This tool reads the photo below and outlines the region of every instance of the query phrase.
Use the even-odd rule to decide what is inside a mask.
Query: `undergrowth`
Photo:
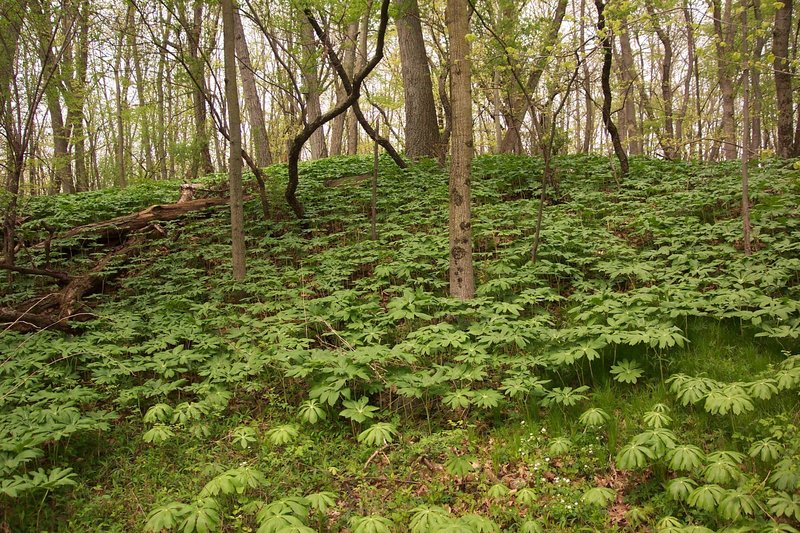
[[[376,241],[369,239],[369,183],[327,187],[325,182],[370,171],[367,158],[332,158],[303,166],[301,192],[309,219],[302,227],[283,212],[264,222],[255,201],[247,203],[248,276],[242,283],[229,277],[229,227],[224,209],[165,224],[144,253],[124,266],[126,275],[86,301],[95,317],[73,336],[47,331],[24,335],[5,331],[0,339],[0,524],[13,530],[327,531],[635,531],[796,531],[800,520],[800,438],[797,433],[800,350],[800,179],[790,163],[765,161],[751,172],[754,255],[742,254],[738,166],[632,160],[630,178],[617,182],[604,158],[573,156],[557,159],[558,185],[546,200],[538,262],[530,262],[542,163],[536,159],[493,155],[475,160],[473,182],[477,298],[466,303],[447,297],[446,177],[433,163],[422,163],[404,172],[381,160]],[[23,231],[31,243],[46,236],[45,231],[100,220],[177,198],[177,182],[64,197],[30,199]],[[52,267],[78,271],[103,244],[79,238],[53,246]],[[48,279],[19,277],[1,301],[16,302],[51,290]],[[267,168],[272,191],[286,180],[285,166]],[[42,251],[31,247],[22,260],[41,265]]]

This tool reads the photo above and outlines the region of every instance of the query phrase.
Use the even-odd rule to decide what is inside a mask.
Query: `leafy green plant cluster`
[[[4,333],[0,339],[0,421],[0,498],[37,507],[39,496],[69,483],[83,484],[76,457],[101,453],[112,425],[123,425],[140,436],[139,446],[167,454],[189,442],[224,442],[244,458],[281,448],[287,461],[302,460],[305,440],[321,434],[341,436],[364,463],[407,446],[420,427],[433,435],[451,420],[480,422],[482,431],[545,415],[565,427],[564,435],[547,440],[545,451],[555,457],[579,453],[583,437],[599,438],[620,466],[666,483],[686,477],[685,487],[660,491],[665,527],[756,522],[766,528],[764,509],[782,526],[797,524],[791,481],[756,483],[756,472],[796,472],[792,419],[760,425],[756,421],[795,410],[799,364],[780,349],[795,353],[800,332],[800,261],[797,172],[779,162],[764,162],[752,175],[755,253],[748,259],[740,251],[739,184],[735,166],[632,160],[631,177],[617,184],[604,158],[581,156],[556,158],[558,185],[547,195],[538,262],[530,263],[541,160],[489,155],[475,160],[473,183],[477,298],[464,303],[447,297],[446,178],[436,166],[424,162],[403,172],[381,159],[376,241],[369,239],[369,188],[356,182],[335,187],[325,182],[370,171],[368,158],[334,158],[302,166],[301,192],[309,217],[303,226],[278,213],[275,220],[263,221],[256,201],[247,203],[248,276],[242,283],[229,277],[229,229],[224,212],[163,224],[164,235],[148,242],[149,250],[122,267],[127,275],[89,302],[96,319],[81,325],[81,335]],[[239,510],[251,527],[318,527],[319,511],[307,495],[271,514],[267,468],[224,467],[216,494],[182,490],[183,500],[151,499],[150,529],[214,529]],[[448,512],[446,493],[425,500],[415,495],[403,511],[341,505],[344,518],[336,525],[366,531],[434,526],[486,530],[511,526],[538,530],[540,507],[510,519],[500,507],[486,514],[476,502]],[[63,227],[130,212],[175,194],[175,184],[142,185],[130,190],[30,200],[26,230],[42,238],[37,220]],[[736,350],[720,354],[709,366],[730,360],[734,377],[702,375],[675,355],[692,351],[697,327],[716,324],[768,350],[773,368],[751,380]],[[628,497],[619,487],[572,487],[556,493],[550,483],[536,495],[561,506],[545,519],[562,527],[602,523],[604,509]],[[436,459],[446,474],[485,488],[462,492],[494,501],[534,501],[529,489],[484,480],[456,447]],[[605,390],[626,399],[667,387],[676,398],[644,414],[644,430],[617,448],[616,440],[633,436],[611,407],[592,404]],[[709,433],[739,449],[720,449],[682,441],[679,423],[691,417],[709,425]],[[75,244],[52,256],[53,268],[82,267],[97,246]],[[46,282],[24,282],[2,299],[19,301]],[[286,179],[285,165],[267,169],[271,187]],[[41,264],[43,251],[31,248],[30,262]],[[707,510],[712,500],[727,511]]]

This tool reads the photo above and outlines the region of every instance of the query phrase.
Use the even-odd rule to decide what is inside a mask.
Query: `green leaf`
[[[784,516],[787,518],[800,521],[800,494],[796,493],[792,494],[791,495],[782,491],[777,493],[777,495],[771,498],[767,502],[772,513],[779,517]]]
[[[755,499],[751,494],[743,492],[739,490],[728,490],[719,503],[718,512],[723,519],[734,521],[739,519],[743,515],[753,516],[759,508]]]
[[[300,405],[299,412],[301,418],[308,423],[313,425],[320,421],[325,419],[328,416],[318,400],[314,399],[310,399],[305,401]]]
[[[143,440],[148,443],[161,443],[175,436],[175,434],[170,427],[162,424],[158,424],[143,434]]]
[[[458,477],[463,477],[471,473],[473,469],[471,462],[475,459],[471,457],[465,456],[451,455],[444,465],[446,470],[450,475]]]
[[[593,407],[583,412],[579,418],[579,422],[586,427],[599,427],[604,425],[610,418],[609,414],[601,408]]]
[[[297,428],[294,424],[283,424],[267,431],[267,435],[273,445],[279,446],[287,444],[299,436],[299,432]]]
[[[347,418],[356,422],[361,423],[369,419],[373,419],[378,408],[367,404],[369,400],[367,397],[362,397],[357,400],[347,400],[343,402],[345,409],[340,412],[340,416]]]
[[[672,422],[672,418],[664,412],[653,410],[645,413],[643,417],[643,420],[646,425],[651,428],[660,428],[668,426]]]
[[[171,406],[163,403],[159,403],[152,406],[143,417],[143,421],[148,424],[157,423],[157,422],[164,423],[170,420],[173,414],[173,410]]]
[[[181,526],[184,533],[189,533],[193,532],[202,533],[209,533],[218,531],[220,524],[220,509],[219,504],[215,498],[200,498],[192,504],[188,506],[188,511]]]
[[[422,505],[413,509],[410,524],[411,533],[428,533],[434,531],[438,531],[450,522],[452,516],[444,509],[438,506]]]
[[[548,453],[553,456],[559,456],[564,454],[568,452],[572,446],[572,443],[570,439],[565,437],[559,437],[552,439],[548,447]]]
[[[618,364],[612,366],[610,371],[616,381],[623,383],[635,384],[644,373],[644,371],[635,362],[628,360],[623,360]]]
[[[692,479],[685,477],[678,477],[671,480],[667,483],[667,492],[672,499],[676,501],[682,502],[686,501],[693,490],[697,487],[697,483]]]
[[[510,489],[505,485],[501,483],[497,483],[492,485],[487,492],[487,495],[490,499],[499,500],[506,498],[510,494]]]
[[[257,436],[256,431],[254,428],[247,426],[241,426],[234,429],[231,434],[231,438],[234,444],[239,445],[242,449],[246,449],[251,445],[257,442]]]
[[[503,395],[495,390],[489,389],[481,389],[473,392],[472,403],[478,407],[487,409],[497,407],[503,399]]]
[[[192,511],[191,507],[181,502],[170,502],[151,511],[147,519],[145,526],[145,531],[157,533],[163,530],[172,530]]]
[[[321,514],[325,514],[327,510],[335,506],[337,494],[329,491],[320,491],[322,492],[313,493],[305,496],[305,498],[308,503],[310,508]]]
[[[616,458],[616,462],[618,467],[624,470],[642,468],[648,465],[648,460],[654,458],[654,453],[650,447],[635,442],[631,442],[622,447]]]
[[[394,437],[398,432],[393,424],[382,422],[374,424],[362,432],[358,436],[358,441],[371,446],[381,446],[393,442]]]
[[[594,487],[585,491],[581,499],[581,501],[589,505],[601,507],[606,507],[616,499],[616,493],[614,490],[604,487]]]
[[[678,445],[668,452],[667,459],[669,462],[669,468],[675,471],[693,471],[702,467],[705,460],[705,455],[699,447],[692,445]]]
[[[387,518],[377,515],[370,515],[372,516],[362,517],[355,516],[350,519],[350,521],[353,533],[390,533],[393,523]]]
[[[705,511],[712,512],[716,510],[717,506],[726,493],[725,489],[716,484],[700,485],[690,493],[687,499],[687,503],[691,506]]]
[[[539,497],[535,490],[527,487],[517,490],[515,497],[515,501],[519,504],[521,504],[529,507],[534,504],[538,501]]]
[[[783,447],[778,441],[770,438],[767,438],[754,442],[749,449],[749,455],[754,458],[757,457],[763,462],[774,462],[780,457]]]

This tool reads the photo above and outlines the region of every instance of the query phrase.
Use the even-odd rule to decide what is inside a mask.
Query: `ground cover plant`
[[[130,260],[109,263],[108,285],[82,302],[90,318],[68,333],[51,329],[19,334],[4,326],[0,345],[0,525],[12,531],[536,531],[797,531],[800,526],[800,397],[800,173],[790,161],[764,161],[751,169],[754,254],[742,254],[738,165],[632,159],[629,177],[619,178],[602,156],[557,157],[557,187],[547,195],[537,262],[530,261],[543,162],[533,157],[487,156],[474,160],[473,181],[477,298],[465,302],[447,297],[447,179],[435,164],[423,162],[401,171],[388,159],[380,161],[376,240],[370,239],[370,183],[341,178],[366,174],[373,164],[366,158],[333,158],[301,166],[301,190],[308,217],[303,225],[281,211],[265,222],[256,199],[246,203],[248,275],[242,283],[230,279],[227,211],[222,207],[163,223]],[[159,182],[113,191],[29,200],[21,230],[32,244],[47,238],[47,228],[62,229],[122,215],[178,197],[178,182]],[[48,249],[51,268],[81,271],[105,244],[93,238],[75,236]],[[20,276],[2,296],[3,306],[58,290],[58,279]],[[286,181],[285,165],[266,169],[273,191]],[[30,246],[29,261],[43,265],[45,250]]]

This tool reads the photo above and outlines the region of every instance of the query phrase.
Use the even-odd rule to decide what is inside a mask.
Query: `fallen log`
[[[59,318],[66,318],[73,314],[76,306],[84,294],[100,286],[105,278],[104,271],[111,262],[118,259],[125,260],[137,254],[141,245],[146,241],[146,235],[138,234],[128,239],[122,245],[107,254],[99,261],[86,274],[73,278],[68,285],[59,292]]]
[[[69,275],[63,272],[44,269],[23,267],[4,264],[0,264],[0,270],[6,270],[28,275],[35,275],[55,278],[58,282],[67,283],[72,279]]]
[[[66,319],[61,319],[48,314],[42,314],[30,312],[21,312],[12,308],[0,307],[0,333],[10,330],[26,333],[46,329],[54,329],[70,333],[76,332]]]
[[[155,205],[137,213],[118,217],[104,221],[78,226],[55,237],[57,239],[64,239],[77,236],[92,235],[110,239],[115,238],[119,239],[126,234],[135,231],[140,230],[155,222],[162,222],[175,220],[193,212],[207,209],[215,206],[226,205],[230,202],[228,198],[205,198],[170,204]],[[37,248],[44,247],[46,240],[33,246]]]

